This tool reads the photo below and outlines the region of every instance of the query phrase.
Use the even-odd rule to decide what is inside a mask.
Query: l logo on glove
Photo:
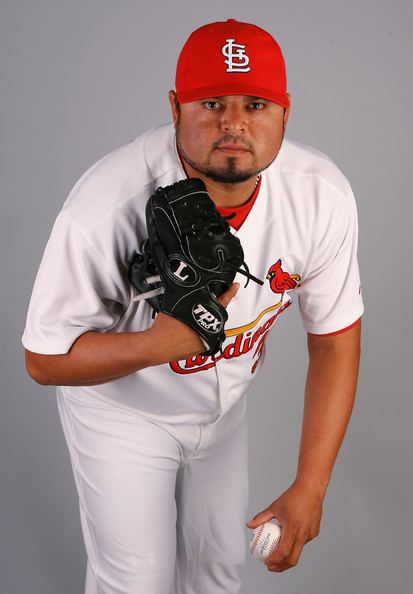
[[[172,254],[168,256],[167,264],[165,270],[172,280],[180,285],[191,287],[198,283],[200,275],[190,264],[175,254]]]
[[[187,273],[184,277],[181,276],[181,272],[188,267],[187,266],[184,262],[181,261],[177,270],[172,273],[179,279],[183,281],[187,280],[189,276]]]

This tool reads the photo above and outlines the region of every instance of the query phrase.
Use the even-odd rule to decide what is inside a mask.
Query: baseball
[[[255,529],[250,539],[250,551],[254,557],[264,563],[267,556],[273,553],[276,549],[280,540],[281,534],[281,527],[277,520],[274,522],[267,522],[262,524]]]

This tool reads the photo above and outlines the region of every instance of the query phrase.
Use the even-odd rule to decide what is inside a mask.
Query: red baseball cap
[[[184,103],[211,97],[236,94],[264,98],[286,107],[291,105],[286,90],[286,72],[284,59],[278,43],[268,32],[253,24],[240,22],[234,19],[205,25],[194,31],[185,42],[178,59],[175,79],[178,102]]]

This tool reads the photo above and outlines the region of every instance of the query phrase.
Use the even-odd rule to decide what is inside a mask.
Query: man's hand
[[[265,560],[268,571],[281,572],[297,565],[304,545],[319,534],[322,511],[323,496],[305,486],[294,482],[286,491],[267,508],[255,516],[251,521],[247,523],[247,527],[254,529],[259,525],[272,519],[276,518],[281,525],[281,538],[276,551]]]
[[[163,363],[166,361],[182,360],[203,353],[206,348],[199,335],[188,325],[169,315],[159,312],[156,317],[152,326],[148,331],[151,336],[151,342],[156,353],[159,358],[159,363]],[[219,302],[226,308],[230,302],[235,296],[240,285],[236,282],[217,298]]]

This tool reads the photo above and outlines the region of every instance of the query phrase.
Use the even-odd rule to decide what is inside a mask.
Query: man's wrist
[[[154,330],[152,326],[140,333],[144,341],[145,355],[145,366],[148,367],[160,365],[169,361],[168,357],[169,353],[167,352],[169,347],[168,343],[164,337],[159,336],[159,333]]]
[[[325,479],[312,475],[311,477],[303,475],[297,474],[294,484],[308,491],[321,498],[324,498],[329,484],[329,478]]]

